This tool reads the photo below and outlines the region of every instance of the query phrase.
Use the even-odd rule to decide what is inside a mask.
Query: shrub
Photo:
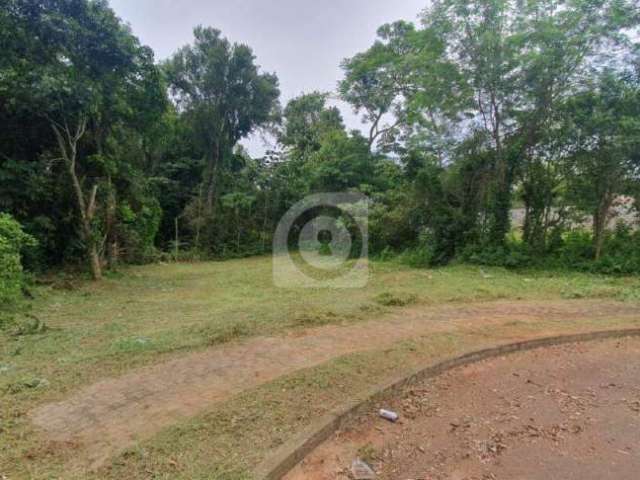
[[[534,262],[532,257],[527,250],[524,244],[514,241],[509,241],[503,246],[489,247],[472,245],[466,248],[461,255],[462,260],[472,264],[510,268],[522,268],[532,266]]]
[[[14,303],[21,297],[25,279],[21,259],[21,253],[25,248],[35,246],[36,242],[34,238],[24,232],[20,224],[9,215],[4,213],[0,213],[0,305],[8,305]]]
[[[159,256],[154,244],[155,238],[159,229],[162,216],[162,211],[158,202],[155,199],[149,200],[136,211],[128,204],[122,204],[119,209],[119,218],[121,223],[119,232],[122,238],[127,261],[133,263],[150,263],[158,260]]]
[[[574,230],[565,233],[552,248],[545,252],[533,252],[521,241],[511,238],[504,246],[496,247],[470,246],[466,248],[461,256],[461,260],[474,264],[512,268],[540,268],[570,270],[606,274],[640,274],[640,231],[632,231],[627,227],[620,225],[613,232],[608,232],[605,240],[603,256],[598,260],[594,260],[593,236],[588,230]]]
[[[422,245],[404,250],[397,258],[399,263],[415,268],[425,268],[438,264],[433,261],[434,257],[433,251],[431,247],[427,245]]]

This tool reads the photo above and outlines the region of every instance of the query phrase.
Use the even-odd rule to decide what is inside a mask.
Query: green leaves
[[[0,213],[0,304],[6,306],[17,301],[22,295],[21,291],[24,285],[24,279],[21,258],[21,253],[24,249],[37,246],[34,238],[24,232],[20,224],[14,220],[11,216],[5,213]]]
[[[302,158],[320,148],[323,138],[337,131],[344,132],[344,126],[341,114],[337,108],[326,106],[328,95],[320,92],[305,94],[291,100],[283,111],[284,125],[279,135],[279,140],[282,145],[292,149],[291,155],[293,159]]]
[[[179,50],[164,66],[170,88],[180,110],[186,112],[191,112],[195,121],[204,123],[203,134],[205,130],[212,132],[204,143],[209,143],[213,140],[227,144],[231,149],[236,142],[272,119],[277,107],[277,101],[279,94],[277,77],[273,74],[259,73],[252,50],[246,45],[232,44],[216,29],[199,26],[194,29],[195,44],[186,46]],[[210,136],[220,137],[215,139]]]

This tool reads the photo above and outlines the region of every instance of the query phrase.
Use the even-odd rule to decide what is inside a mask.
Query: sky
[[[337,83],[342,77],[340,66],[342,60],[368,48],[374,42],[378,26],[401,19],[415,21],[429,0],[166,0],[111,0],[110,4],[121,19],[129,24],[142,43],[152,47],[158,61],[167,58],[180,47],[193,41],[192,28],[198,24],[218,28],[230,41],[247,44],[253,49],[257,63],[264,71],[275,72],[280,80],[281,100],[283,106],[290,99],[304,92],[318,91],[335,92]],[[343,114],[348,129],[364,127],[348,105],[336,102]],[[267,147],[257,135],[243,142],[252,155],[261,155]]]

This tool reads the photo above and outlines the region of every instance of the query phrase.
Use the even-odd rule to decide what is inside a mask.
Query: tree
[[[640,91],[638,83],[630,79],[621,78],[610,71],[605,71],[594,88],[577,94],[566,102],[565,109],[566,114],[565,137],[568,142],[567,149],[567,178],[569,198],[580,208],[593,214],[593,245],[596,261],[602,257],[606,226],[610,220],[611,208],[617,196],[633,189],[630,184],[637,184],[640,173]]]
[[[632,0],[434,0],[418,25],[402,21],[382,26],[372,47],[344,61],[340,93],[368,126],[367,133],[349,132],[327,93],[313,92],[295,98],[280,112],[277,76],[260,71],[250,47],[232,43],[214,28],[196,27],[193,41],[158,68],[149,49],[141,45],[108,7],[106,0],[4,0],[0,13],[0,125],[0,209],[7,211],[38,240],[39,257],[31,253],[24,259],[28,268],[88,259],[96,279],[106,263],[112,269],[119,261],[136,262],[155,259],[158,247],[189,245],[200,255],[223,257],[266,251],[278,220],[292,205],[310,193],[347,190],[364,192],[371,198],[372,251],[417,249],[420,263],[442,263],[456,257],[498,260],[551,254],[561,242],[566,218],[576,209],[594,216],[594,255],[599,258],[606,247],[606,223],[617,195],[638,195],[637,125],[638,47],[635,42],[639,13]],[[262,158],[251,158],[238,142],[258,129],[276,134],[278,149]],[[510,212],[515,196],[524,202],[523,251],[510,252]]]
[[[345,77],[339,84],[340,96],[353,106],[357,113],[363,113],[363,122],[369,125],[368,142],[370,149],[377,144],[384,149],[391,148],[400,129],[409,130],[416,127],[428,128],[442,134],[441,123],[449,114],[455,116],[458,95],[454,93],[460,83],[455,67],[444,56],[445,44],[428,29],[419,30],[411,23],[400,21],[378,28],[378,39],[370,49],[344,61],[342,65]]]
[[[260,73],[251,49],[246,45],[232,44],[216,29],[198,26],[194,29],[195,44],[183,47],[164,65],[170,89],[179,111],[191,125],[195,141],[204,153],[205,161],[202,184],[203,212],[207,224],[211,226],[216,202],[219,195],[217,184],[223,163],[229,159],[237,142],[259,127],[264,126],[276,118],[279,94],[277,77],[273,74]]]
[[[308,94],[304,94],[289,101],[283,112],[284,124],[278,136],[279,141],[289,152],[290,156],[295,159],[302,158],[320,148],[324,137],[336,131],[344,131],[344,125],[342,117],[337,107],[326,107],[328,97],[327,93],[313,92]]]
[[[345,79],[341,84],[342,95],[359,111],[364,109],[364,119],[371,124],[370,143],[392,130],[403,130],[405,135],[396,151],[408,152],[419,144],[437,155],[443,165],[456,159],[455,147],[470,138],[490,155],[482,155],[491,171],[490,187],[481,221],[486,225],[483,242],[496,246],[502,245],[510,228],[510,212],[515,184],[523,178],[528,181],[541,176],[522,174],[527,168],[540,172],[540,162],[535,156],[545,149],[546,130],[562,100],[571,94],[603,57],[612,60],[608,48],[625,48],[629,41],[624,29],[637,23],[637,13],[632,2],[613,0],[528,0],[517,2],[502,0],[437,0],[424,11],[422,30],[404,22],[383,26],[379,31],[379,39],[370,49],[344,62]],[[380,129],[381,117],[389,114],[395,121]],[[532,215],[542,215],[547,207],[526,209]],[[484,172],[485,166],[477,165]]]

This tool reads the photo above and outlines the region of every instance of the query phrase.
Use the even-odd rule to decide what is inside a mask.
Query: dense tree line
[[[267,253],[276,224],[291,205],[310,193],[356,190],[370,197],[371,251],[375,254],[410,252],[420,263],[441,264],[456,258],[485,262],[517,265],[578,251],[582,264],[596,264],[619,250],[606,247],[616,236],[606,230],[620,196],[638,197],[640,169],[640,74],[637,3],[624,0],[436,0],[423,12],[420,26],[405,21],[382,26],[372,47],[344,61],[339,93],[363,118],[366,133],[346,130],[339,111],[324,92],[310,92],[280,106],[277,75],[260,70],[250,47],[230,42],[215,28],[195,27],[194,41],[160,63],[102,0],[1,0],[0,21],[0,209],[22,224],[15,236],[38,240],[24,255],[31,270],[87,261],[94,279],[119,262],[146,262],[165,254],[202,258]],[[276,137],[278,147],[263,158],[251,158],[238,142],[256,132]],[[616,232],[628,255],[620,270],[640,272],[640,238],[622,227]],[[510,219],[514,205],[523,205],[525,217],[521,235],[514,236]],[[578,216],[593,218],[593,233],[570,233]]]
[[[600,259],[613,204],[622,195],[637,195],[639,122],[638,5],[634,2],[589,0],[495,1],[437,0],[424,12],[422,29],[403,21],[380,28],[379,39],[370,49],[344,62],[346,76],[340,91],[372,125],[370,141],[397,155],[408,173],[417,168],[409,180],[416,190],[412,198],[426,206],[420,225],[429,235],[431,261],[441,262],[475,250],[481,258],[506,249],[511,230],[510,213],[515,202],[523,202],[525,211],[522,244],[529,255],[547,253],[560,245],[576,214],[593,216],[593,258]],[[388,117],[387,128],[379,128],[383,118]]]

